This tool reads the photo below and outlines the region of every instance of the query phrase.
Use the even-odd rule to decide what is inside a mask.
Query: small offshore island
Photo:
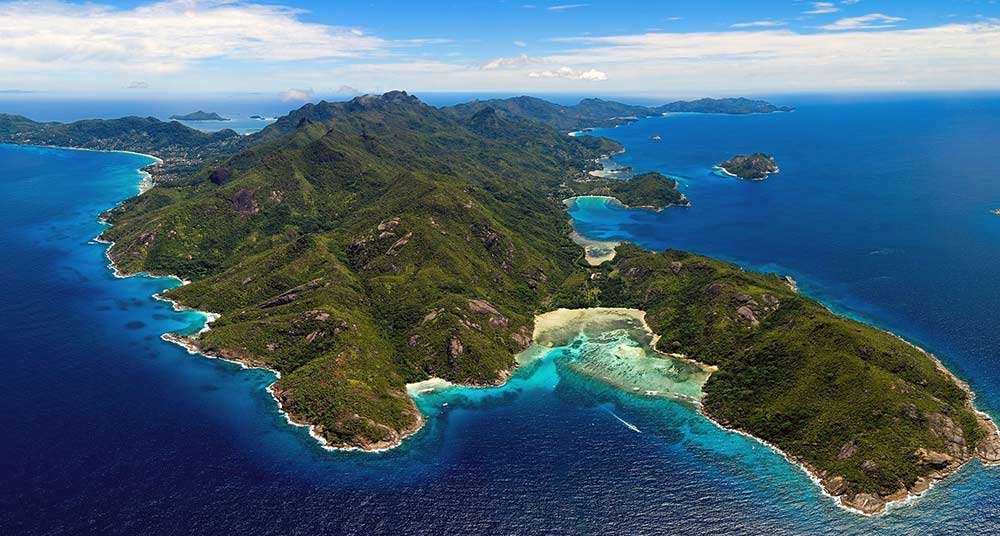
[[[568,107],[526,97],[435,108],[400,90],[341,102],[306,104],[252,135],[200,134],[182,125],[134,118],[69,124],[37,123],[19,116],[0,116],[0,141],[141,149],[143,133],[170,132],[170,141],[145,150],[173,158],[170,174],[154,174],[157,186],[105,213],[109,257],[120,274],[172,274],[190,282],[163,295],[181,306],[217,314],[209,329],[190,337],[171,337],[194,351],[277,372],[281,377],[268,388],[291,422],[304,425],[329,448],[371,450],[391,448],[419,430],[425,421],[412,396],[414,384],[494,386],[504,383],[519,364],[518,355],[549,337],[562,340],[561,325],[595,336],[608,322],[623,327],[642,349],[572,364],[642,397],[669,391],[699,400],[701,412],[717,424],[767,443],[804,468],[840,505],[872,515],[948,476],[972,459],[1000,463],[1000,435],[993,421],[976,409],[972,392],[933,356],[887,332],[835,314],[816,301],[796,293],[782,276],[748,272],[736,265],[680,251],[649,252],[630,244],[604,244],[605,251],[581,253],[563,199],[608,201],[656,209],[688,203],[673,179],[652,172],[624,180],[590,175],[602,156],[621,151],[621,144],[601,137],[566,136],[565,131],[619,118],[659,115],[660,110],[591,99]],[[735,99],[672,106],[685,111],[780,111],[768,103]]]
[[[213,112],[207,112],[200,110],[188,114],[180,115],[172,115],[168,118],[175,120],[186,121],[229,121],[229,119],[221,116],[217,113]]]
[[[775,160],[772,156],[762,153],[754,153],[750,155],[737,155],[716,167],[728,175],[747,180],[762,180],[771,174],[780,172],[778,166]]]

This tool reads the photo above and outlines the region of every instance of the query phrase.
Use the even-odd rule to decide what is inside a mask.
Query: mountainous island
[[[737,155],[722,163],[717,167],[727,174],[743,179],[750,180],[760,180],[765,179],[768,175],[779,172],[778,166],[775,160],[772,156],[762,153],[754,153],[749,155]]]
[[[776,106],[768,102],[743,98],[702,99],[694,101],[678,101],[655,107],[632,105],[595,98],[584,99],[572,106],[564,106],[533,97],[522,96],[506,99],[477,100],[451,107],[452,113],[461,116],[470,114],[482,109],[490,108],[502,111],[515,117],[543,123],[560,130],[582,130],[626,124],[644,118],[663,115],[669,113],[711,113],[732,114],[769,113],[794,110],[785,106]]]
[[[229,119],[225,118],[214,112],[207,112],[200,110],[191,113],[180,115],[171,115],[170,119],[182,121],[228,121]]]
[[[618,246],[615,258],[593,267],[573,241],[563,199],[589,195],[613,196],[628,205],[660,208],[687,202],[672,179],[650,172],[625,181],[592,176],[599,157],[621,150],[619,143],[598,137],[565,135],[567,130],[639,115],[635,107],[591,98],[569,108],[525,96],[435,109],[402,91],[305,105],[251,136],[193,133],[181,125],[133,119],[62,125],[0,115],[0,141],[134,149],[162,156],[185,148],[199,160],[185,173],[158,176],[155,187],[107,212],[109,255],[122,273],[176,274],[192,282],[165,293],[181,305],[220,314],[207,332],[177,340],[201,352],[282,373],[270,390],[293,422],[305,424],[330,447],[368,449],[393,447],[422,427],[424,418],[406,392],[406,384],[436,378],[473,386],[502,384],[516,365],[514,355],[531,345],[535,316],[561,308],[625,307],[643,310],[660,352],[683,355],[715,368],[704,387],[701,412],[718,423],[769,442],[811,473],[847,507],[872,514],[950,474],[975,457],[991,464],[1000,461],[1000,443],[994,423],[975,409],[971,392],[932,356],[886,332],[839,316],[797,292],[779,275],[750,273],[734,265],[679,251],[650,252],[628,244]],[[684,105],[689,109],[779,110],[737,98],[728,104]]]

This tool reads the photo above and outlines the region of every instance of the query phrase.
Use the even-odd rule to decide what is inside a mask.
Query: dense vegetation
[[[651,172],[634,176],[629,179],[590,177],[573,181],[570,186],[574,194],[581,195],[602,195],[614,197],[627,206],[660,209],[674,205],[689,205],[688,199],[678,190],[678,184],[676,180],[655,172]]]
[[[175,121],[166,122],[150,117],[143,118],[133,116],[110,120],[100,119],[83,120],[70,123],[46,122],[36,122],[19,115],[0,114],[0,143],[11,143],[69,147],[105,150],[119,150],[156,154],[164,163],[151,170],[159,183],[170,182],[195,171],[206,162],[239,149],[243,143],[240,135],[228,129],[212,133],[207,133],[193,129]]]
[[[793,107],[785,106],[777,106],[765,101],[742,98],[728,98],[718,99],[704,98],[692,101],[677,101],[655,108],[662,113],[701,113],[742,114],[785,112],[793,111]]]
[[[564,106],[533,97],[522,96],[508,99],[477,100],[449,108],[453,113],[462,116],[469,116],[485,108],[502,110],[514,116],[541,122],[564,131],[576,130],[586,128],[609,127],[643,118],[674,112],[720,113],[731,114],[766,113],[781,111],[792,111],[790,107],[776,106],[767,102],[742,98],[704,99],[693,101],[677,101],[656,107],[633,105],[593,98],[585,99],[572,106]]]
[[[524,118],[529,102],[519,99],[455,109],[435,109],[400,91],[343,102],[308,104],[240,143],[244,150],[216,154],[213,161],[185,178],[153,189],[109,212],[111,255],[124,272],[174,273],[194,281],[167,294],[183,304],[222,314],[209,331],[190,342],[207,352],[282,372],[273,392],[294,419],[316,425],[316,432],[333,445],[369,448],[393,445],[423,422],[404,385],[433,376],[473,385],[503,382],[514,365],[513,355],[530,343],[534,315],[557,307],[624,306],[645,309],[662,351],[682,353],[719,368],[706,385],[705,411],[720,422],[768,440],[813,469],[829,491],[857,508],[874,512],[902,492],[926,485],[927,477],[942,476],[976,455],[993,462],[1000,458],[992,427],[973,412],[968,392],[927,355],[887,333],[838,316],[792,290],[777,276],[748,273],[733,265],[677,251],[654,254],[625,244],[614,261],[592,269],[582,263],[560,200],[571,195],[610,193],[631,206],[682,204],[675,180],[647,173],[627,181],[589,176],[597,158],[620,147],[602,138],[564,136],[556,121]]]
[[[821,476],[827,489],[853,506],[877,512],[884,500],[918,485],[918,480],[938,470],[951,468],[971,458],[993,427],[981,421],[971,405],[969,393],[922,351],[883,331],[834,315],[821,305],[790,290],[782,277],[746,272],[733,265],[676,250],[654,254],[626,244],[598,279],[601,303],[645,309],[652,330],[661,335],[657,345],[661,351],[688,355],[719,368],[706,384],[705,411],[724,425],[743,430],[777,445]]]
[[[284,374],[275,389],[292,416],[319,425],[320,433],[334,444],[364,446],[391,444],[418,424],[416,411],[404,392],[404,383],[435,376],[463,383],[490,384],[503,381],[514,363],[513,356],[530,342],[532,319],[554,288],[572,272],[578,250],[567,238],[570,228],[561,207],[560,185],[573,179],[610,147],[600,139],[576,140],[545,126],[484,110],[462,122],[401,92],[305,107],[296,114],[296,127],[286,134],[288,120],[279,121],[258,135],[258,143],[180,188],[156,188],[113,211],[107,237],[117,242],[111,253],[123,270],[181,274],[195,282],[168,293],[185,304],[224,315],[198,342],[205,350],[272,367]]]
[[[760,180],[765,178],[770,174],[779,172],[778,165],[772,156],[762,153],[754,153],[749,155],[738,155],[731,158],[718,166],[728,173],[743,179],[754,180]]]

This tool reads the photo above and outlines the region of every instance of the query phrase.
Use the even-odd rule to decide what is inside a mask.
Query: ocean
[[[273,374],[193,355],[160,339],[162,332],[195,332],[204,322],[199,312],[179,312],[151,295],[178,283],[170,278],[115,278],[95,237],[103,228],[96,215],[138,191],[139,168],[151,161],[142,155],[0,145],[0,245],[5,253],[2,313],[6,394],[0,415],[0,523],[9,534],[694,534],[1000,534],[1000,470],[972,463],[925,495],[880,517],[867,518],[839,509],[797,468],[752,439],[720,430],[681,398],[635,395],[581,373],[581,361],[620,341],[582,337],[523,366],[505,386],[489,389],[457,388],[417,398],[430,424],[399,448],[380,453],[326,452],[301,428],[288,425],[265,390]],[[992,274],[1000,259],[1000,203],[1000,170],[991,164],[1000,141],[1000,99],[981,95],[907,98],[796,99],[794,113],[749,116],[675,115],[595,132],[625,144],[617,163],[676,177],[693,206],[657,212],[578,202],[571,213],[578,231],[592,239],[630,240],[650,249],[679,248],[723,258],[753,269],[792,275],[804,291],[841,313],[887,328],[934,352],[978,393],[978,405],[995,416],[1000,405],[999,329],[1000,283]],[[712,174],[712,166],[735,154],[754,151],[773,153],[782,171],[764,181],[746,182]]]

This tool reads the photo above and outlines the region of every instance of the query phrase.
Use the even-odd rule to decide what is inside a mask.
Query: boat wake
[[[610,410],[606,410],[610,415],[620,422],[629,429],[637,433],[643,433],[640,429],[634,425],[626,421]]]

